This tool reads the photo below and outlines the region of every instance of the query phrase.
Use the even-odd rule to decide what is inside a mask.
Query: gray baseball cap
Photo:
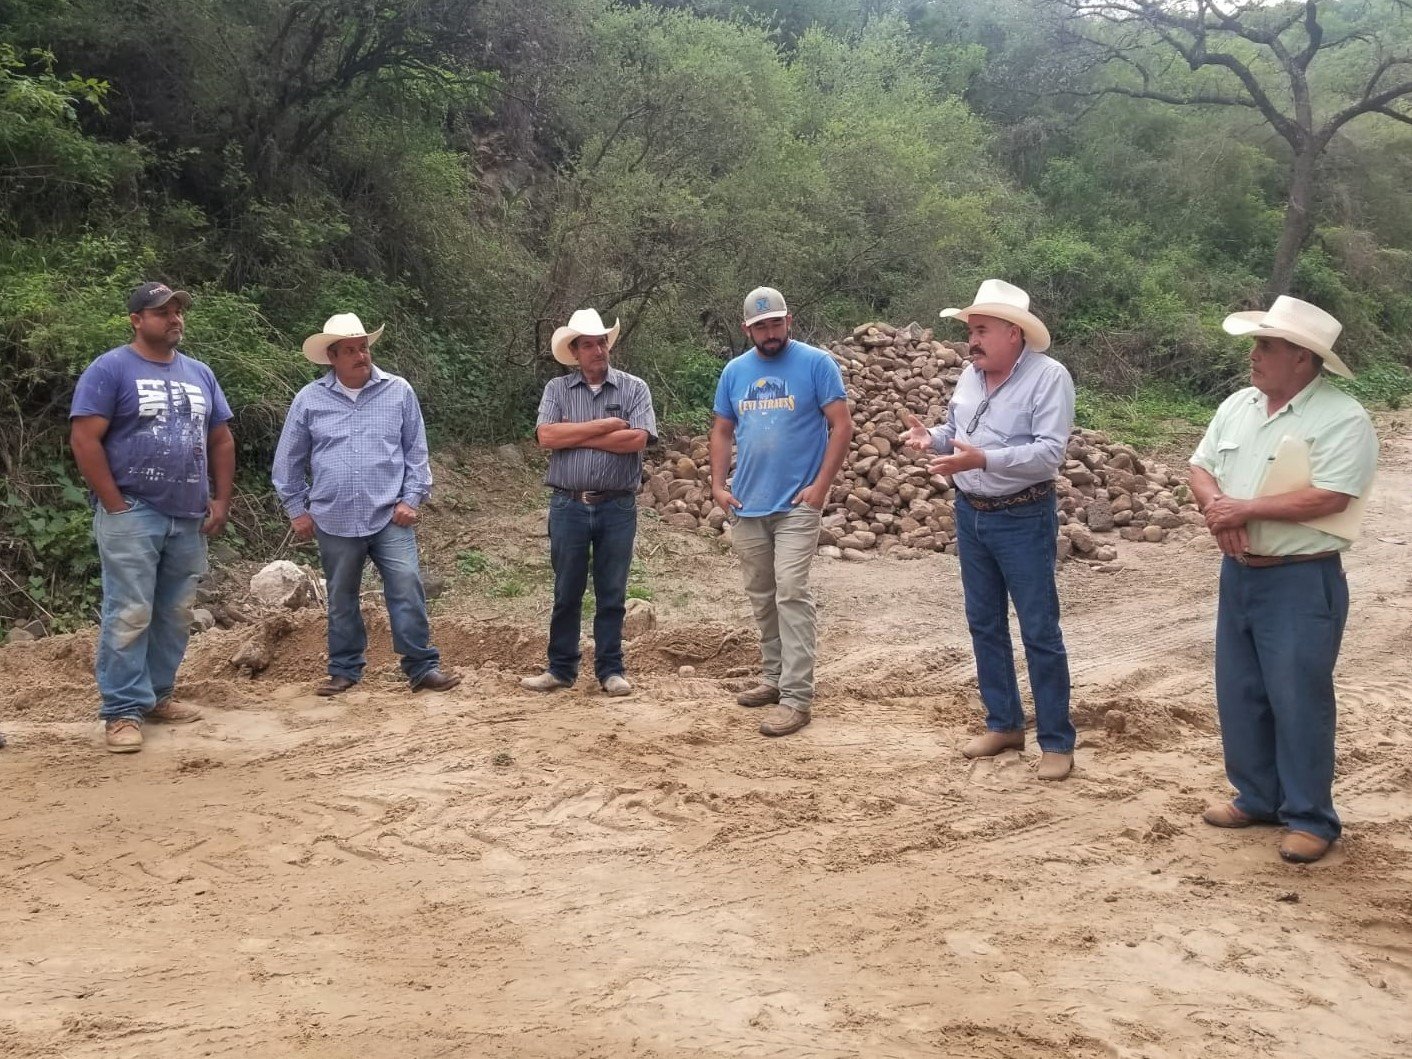
[[[744,324],[749,326],[763,320],[784,317],[790,314],[783,295],[777,290],[769,287],[759,287],[749,292],[744,301]]]

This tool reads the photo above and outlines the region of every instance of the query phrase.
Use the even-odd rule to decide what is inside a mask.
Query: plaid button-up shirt
[[[356,402],[337,388],[333,371],[303,387],[290,406],[275,456],[271,480],[290,519],[309,513],[322,532],[340,537],[366,537],[377,533],[389,523],[399,500],[416,509],[425,501],[432,484],[424,422],[416,395],[407,381],[373,366],[371,380],[360,390]]]

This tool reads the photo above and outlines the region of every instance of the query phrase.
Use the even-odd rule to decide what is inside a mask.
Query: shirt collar
[[[622,373],[610,365],[603,385],[612,385],[615,389],[620,388],[620,380]],[[573,387],[579,385],[589,386],[580,369],[576,369],[569,377],[568,386]]]
[[[1288,401],[1274,416],[1278,416],[1286,413],[1300,415],[1316,393],[1320,391],[1325,384],[1323,371]],[[1250,403],[1268,407],[1268,397],[1256,388]]]
[[[389,377],[374,363],[371,368],[371,375],[369,380],[359,392],[366,390],[376,384],[384,381]],[[336,374],[331,368],[318,381],[324,385],[328,390],[338,390]]]
[[[1025,371],[1029,363],[1035,360],[1037,355],[1032,350],[1030,344],[1026,341],[1010,373],[1007,377],[1003,385],[1014,379]],[[977,376],[984,378],[985,372],[978,369],[973,369]]]
[[[1291,399],[1287,405],[1293,414],[1300,414],[1312,399],[1314,394],[1325,385],[1322,370],[1310,383]]]

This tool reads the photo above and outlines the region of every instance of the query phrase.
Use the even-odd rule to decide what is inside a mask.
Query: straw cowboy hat
[[[1237,312],[1226,317],[1222,326],[1227,333],[1238,336],[1281,338],[1315,353],[1321,360],[1324,368],[1337,375],[1352,379],[1354,375],[1331,347],[1341,333],[1342,325],[1335,317],[1311,304],[1289,296],[1278,296],[1268,312],[1255,311]]]
[[[352,313],[335,314],[327,320],[322,332],[311,336],[303,342],[302,349],[305,356],[314,364],[329,365],[328,348],[332,343],[345,339],[366,337],[370,346],[378,340],[384,331],[385,324],[370,334],[365,328],[358,316]]]
[[[560,363],[569,366],[577,366],[578,362],[569,346],[574,339],[581,336],[607,336],[610,351],[616,341],[621,327],[617,318],[611,328],[606,327],[595,308],[577,309],[571,316],[567,325],[556,328],[551,338],[551,347],[554,358]]]
[[[942,318],[958,318],[964,321],[974,314],[994,317],[1020,326],[1032,351],[1043,352],[1051,345],[1051,336],[1045,324],[1029,310],[1030,298],[1023,289],[999,279],[987,279],[981,284],[973,303],[965,308],[946,308],[939,313]]]

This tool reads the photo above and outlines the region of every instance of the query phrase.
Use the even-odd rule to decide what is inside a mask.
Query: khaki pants
[[[806,712],[811,709],[814,693],[814,667],[816,651],[816,613],[808,578],[818,544],[821,513],[801,503],[788,511],[755,518],[739,517],[732,528],[732,547],[741,561],[745,587],[760,632],[764,682],[779,688],[781,704]]]

